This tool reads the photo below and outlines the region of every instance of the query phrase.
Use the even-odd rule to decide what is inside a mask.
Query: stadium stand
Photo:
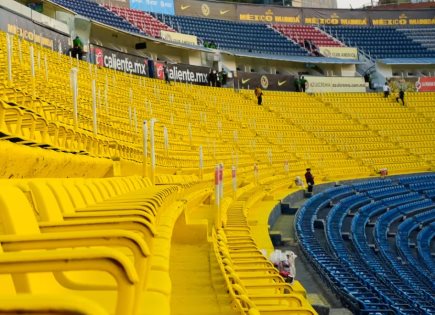
[[[174,32],[175,30],[155,18],[150,14],[146,12],[138,10],[126,8],[117,7],[106,5],[105,7],[123,18],[141,30],[146,34],[157,38],[161,38],[161,30]]]
[[[428,270],[434,270],[433,255],[431,251],[430,245],[433,240],[435,236],[435,231],[434,229],[435,225],[433,222],[423,228],[418,234],[417,239],[417,244],[418,254],[422,262]],[[433,272],[432,275],[433,277]]]
[[[408,28],[410,29],[403,28],[399,28],[398,31],[401,32],[407,37],[427,48],[428,50],[433,51],[435,50],[435,42],[433,38],[433,36],[431,36],[435,30],[434,28]]]
[[[410,237],[409,228],[429,227],[435,218],[433,209],[435,204],[423,194],[414,192],[399,183],[419,181],[430,184],[432,177],[423,175],[419,176],[404,177],[398,180],[370,181],[365,183],[351,184],[325,190],[312,198],[301,208],[297,216],[296,226],[298,237],[305,253],[326,280],[341,296],[355,312],[373,312],[384,313],[399,312],[405,314],[430,313],[434,311],[433,286],[430,273],[421,273],[411,270],[417,266],[423,266],[421,261],[409,251]],[[320,229],[324,229],[326,240],[322,241]],[[394,243],[389,240],[392,236],[396,238]],[[408,219],[400,223],[402,218]],[[342,277],[342,281],[336,281]]]
[[[168,15],[154,14],[156,18],[182,33],[196,35],[204,41],[213,42],[217,45],[219,49],[234,51],[246,51],[263,54],[300,56],[305,56],[309,54],[306,50],[264,24],[236,22],[183,16],[172,16]],[[237,34],[243,34],[242,38]]]
[[[413,40],[412,37],[408,37],[406,32],[399,31],[398,29],[390,27],[380,27],[338,26],[324,26],[322,29],[342,42],[351,47],[356,47],[367,55],[374,59],[391,58],[419,58],[434,57],[435,53],[424,46],[420,43]]]
[[[87,0],[54,0],[53,2],[68,9],[92,20],[103,23],[122,30],[135,33],[141,33],[139,28],[131,24],[102,6],[95,2]]]
[[[401,107],[377,93],[370,94],[342,93],[309,94],[265,91],[265,106],[257,106],[252,91],[164,82],[98,67],[28,43],[0,32],[0,131],[2,161],[8,160],[1,176],[26,178],[0,181],[0,244],[1,292],[14,297],[4,302],[0,295],[0,312],[45,312],[51,299],[61,293],[63,297],[50,306],[50,312],[65,314],[168,315],[183,312],[186,305],[211,314],[246,315],[317,314],[303,285],[298,281],[286,283],[261,249],[272,247],[267,231],[269,208],[252,209],[265,199],[275,203],[294,186],[293,179],[309,166],[315,170],[316,183],[378,175],[385,166],[393,174],[433,170],[435,131],[433,124],[433,95],[429,93],[407,93],[407,107]],[[432,174],[348,184],[316,194],[297,213],[296,228],[301,246],[318,273],[353,312],[364,314],[435,314],[433,275],[420,275],[414,271],[433,271],[433,229],[435,188]],[[266,25],[158,15],[166,23],[181,32],[195,34],[228,50],[303,56],[309,52]],[[60,5],[89,18],[125,31],[157,36],[164,23],[150,21],[150,15],[132,10],[108,8],[125,19],[90,1],[54,0]],[[141,126],[144,119],[153,126],[156,169],[147,167]],[[221,206],[213,207],[213,172],[217,163],[223,163],[223,181]],[[301,27],[317,45],[333,44],[332,40],[316,28]],[[418,44],[406,41],[408,57],[433,56]],[[12,79],[8,79],[6,44],[12,42]],[[238,183],[233,181],[231,165],[237,168]],[[411,251],[410,243],[417,243],[418,255]],[[29,149],[36,157],[18,154]],[[39,164],[44,172],[28,170]],[[263,234],[255,231],[259,226],[264,227]],[[74,92],[74,75],[79,86]]]
[[[315,27],[311,26],[303,25],[293,25],[277,24],[273,24],[272,27],[290,39],[291,39],[303,47],[305,46],[305,41],[308,40],[316,47],[312,48],[325,47],[341,47],[345,45],[341,44],[338,40],[323,32],[319,29]]]

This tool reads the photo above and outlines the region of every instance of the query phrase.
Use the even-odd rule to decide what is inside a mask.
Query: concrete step
[[[349,310],[345,308],[333,308],[329,310],[329,315],[352,315],[352,312]]]

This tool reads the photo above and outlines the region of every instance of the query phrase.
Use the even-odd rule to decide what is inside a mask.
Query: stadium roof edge
[[[435,58],[387,58],[383,59],[379,59],[378,62],[381,63],[388,65],[434,65],[435,63]]]

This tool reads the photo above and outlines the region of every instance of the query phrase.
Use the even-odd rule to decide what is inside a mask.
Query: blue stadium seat
[[[88,0],[53,0],[53,2],[65,7],[77,13],[78,14],[88,18],[120,29],[131,32],[136,33],[142,33],[139,29],[115,14],[96,3]]]
[[[264,24],[226,21],[180,16],[174,16],[158,14],[154,14],[155,17],[180,32],[195,35],[203,40],[212,41],[216,43],[220,49],[235,51],[244,51],[262,54],[269,54],[303,56],[309,55],[308,51],[289,40],[281,34]]]
[[[389,179],[375,180],[329,189],[312,197],[299,211],[296,217],[296,232],[304,253],[326,281],[355,313],[400,314],[431,314],[435,312],[435,304],[433,275],[429,271],[432,266],[433,257],[430,252],[431,243],[435,233],[431,228],[435,217],[435,203],[427,197],[426,190],[413,191],[412,185],[427,188],[433,176],[433,174],[397,178],[395,181]],[[409,245],[411,233],[417,244],[419,256],[412,253]],[[416,231],[426,225],[424,232],[416,236]],[[425,275],[420,274],[423,270],[427,271]],[[400,234],[395,240],[391,238]]]
[[[393,27],[369,27],[347,26],[325,26],[323,29],[330,34],[348,45],[356,47],[370,54],[374,59],[391,58],[418,58],[435,57],[435,51],[429,49],[418,41],[415,41],[410,34],[412,33],[402,31]]]

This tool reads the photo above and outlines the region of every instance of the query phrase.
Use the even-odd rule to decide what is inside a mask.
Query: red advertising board
[[[415,84],[416,88],[418,92],[435,92],[435,77],[420,77],[416,83]]]
[[[154,62],[155,72],[155,78],[157,78],[163,80],[164,78],[164,69],[163,71],[164,64],[160,62]]]

